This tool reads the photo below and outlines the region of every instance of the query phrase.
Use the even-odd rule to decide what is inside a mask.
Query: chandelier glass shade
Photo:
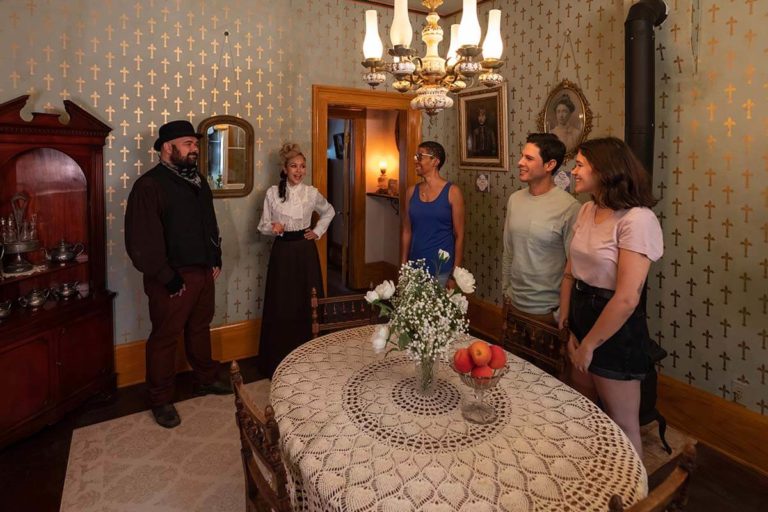
[[[363,80],[373,88],[386,81],[388,72],[393,78],[392,87],[400,92],[415,92],[416,96],[411,102],[411,107],[425,112],[431,116],[454,104],[449,94],[458,92],[477,82],[489,87],[500,84],[504,79],[497,71],[503,64],[501,58],[503,47],[500,31],[501,10],[489,10],[488,28],[482,46],[480,46],[481,30],[477,15],[476,0],[463,0],[461,23],[452,25],[449,49],[444,57],[439,56],[438,47],[443,39],[443,31],[439,24],[439,16],[436,11],[444,0],[422,0],[422,4],[429,10],[421,37],[427,52],[419,58],[415,49],[411,48],[413,30],[408,17],[407,0],[395,0],[394,13],[389,35],[392,46],[387,51],[391,61],[382,60],[383,46],[378,30],[377,13],[374,9],[366,11],[366,31],[363,46],[364,60],[362,64],[367,70],[363,75]]]

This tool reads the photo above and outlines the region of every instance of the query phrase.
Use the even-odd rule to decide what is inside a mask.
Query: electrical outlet
[[[732,400],[737,403],[742,403],[748,384],[739,380],[734,379],[731,384]]]

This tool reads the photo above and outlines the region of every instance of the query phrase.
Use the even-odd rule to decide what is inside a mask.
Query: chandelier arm
[[[423,66],[423,62],[421,57],[416,57],[412,60],[416,64],[416,68],[414,72],[411,76],[413,85],[421,85],[425,82],[425,77],[423,73],[424,68]],[[418,76],[418,79],[413,78]]]

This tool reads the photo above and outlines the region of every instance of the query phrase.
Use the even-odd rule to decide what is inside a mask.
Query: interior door
[[[343,163],[343,209],[341,217],[343,224],[342,252],[341,263],[341,277],[343,286],[349,287],[349,274],[350,268],[349,264],[350,222],[351,222],[350,209],[351,205],[350,194],[352,187],[351,171],[354,163],[354,159],[350,157],[352,126],[351,120],[345,119],[344,125],[343,152],[344,156]]]
[[[367,108],[402,111],[406,114],[401,127],[401,134],[405,134],[405,155],[414,155],[421,140],[422,115],[420,111],[409,109],[413,95],[315,84],[312,88],[312,184],[327,197],[328,189],[328,121],[338,109],[356,109],[362,112]],[[356,285],[363,289],[367,288],[369,283],[363,275],[364,269],[358,270],[356,266],[365,265],[365,191],[363,170],[365,139],[365,120],[362,115],[359,122],[362,129],[355,131],[357,124],[353,122],[353,134],[350,139],[355,146],[349,152],[355,154],[361,164],[356,166],[354,174],[360,187],[352,186],[351,200],[352,204],[349,217],[351,231],[348,260],[350,268],[348,274],[355,277],[356,282],[349,281],[349,287]],[[404,197],[407,187],[416,182],[415,166],[412,158],[406,158],[404,169],[401,163],[401,172],[399,182],[400,197]],[[324,282],[327,289],[327,237],[323,237],[317,242]],[[355,256],[356,249],[362,251],[360,257]],[[361,207],[356,211],[354,205],[361,202]],[[362,237],[358,232],[358,227],[362,229]]]
[[[347,255],[348,264],[348,287],[354,289],[366,289],[369,285],[366,279],[365,270],[366,209],[364,152],[366,131],[365,110],[361,110],[358,115],[352,121],[352,135],[351,139],[352,145],[350,152],[354,159],[350,166],[349,180],[347,181],[348,195],[350,202],[348,229],[350,243]]]
[[[343,285],[352,289],[363,289],[369,287],[364,274],[365,250],[365,180],[364,172],[365,109],[352,107],[334,107],[329,109],[329,116],[336,119],[345,119],[343,146],[343,209],[340,216],[343,223],[342,264],[341,272]]]

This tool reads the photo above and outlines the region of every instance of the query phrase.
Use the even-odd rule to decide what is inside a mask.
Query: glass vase
[[[425,357],[416,362],[416,371],[415,380],[416,390],[420,395],[427,396],[434,394],[437,382],[437,373],[439,361],[434,358]]]

